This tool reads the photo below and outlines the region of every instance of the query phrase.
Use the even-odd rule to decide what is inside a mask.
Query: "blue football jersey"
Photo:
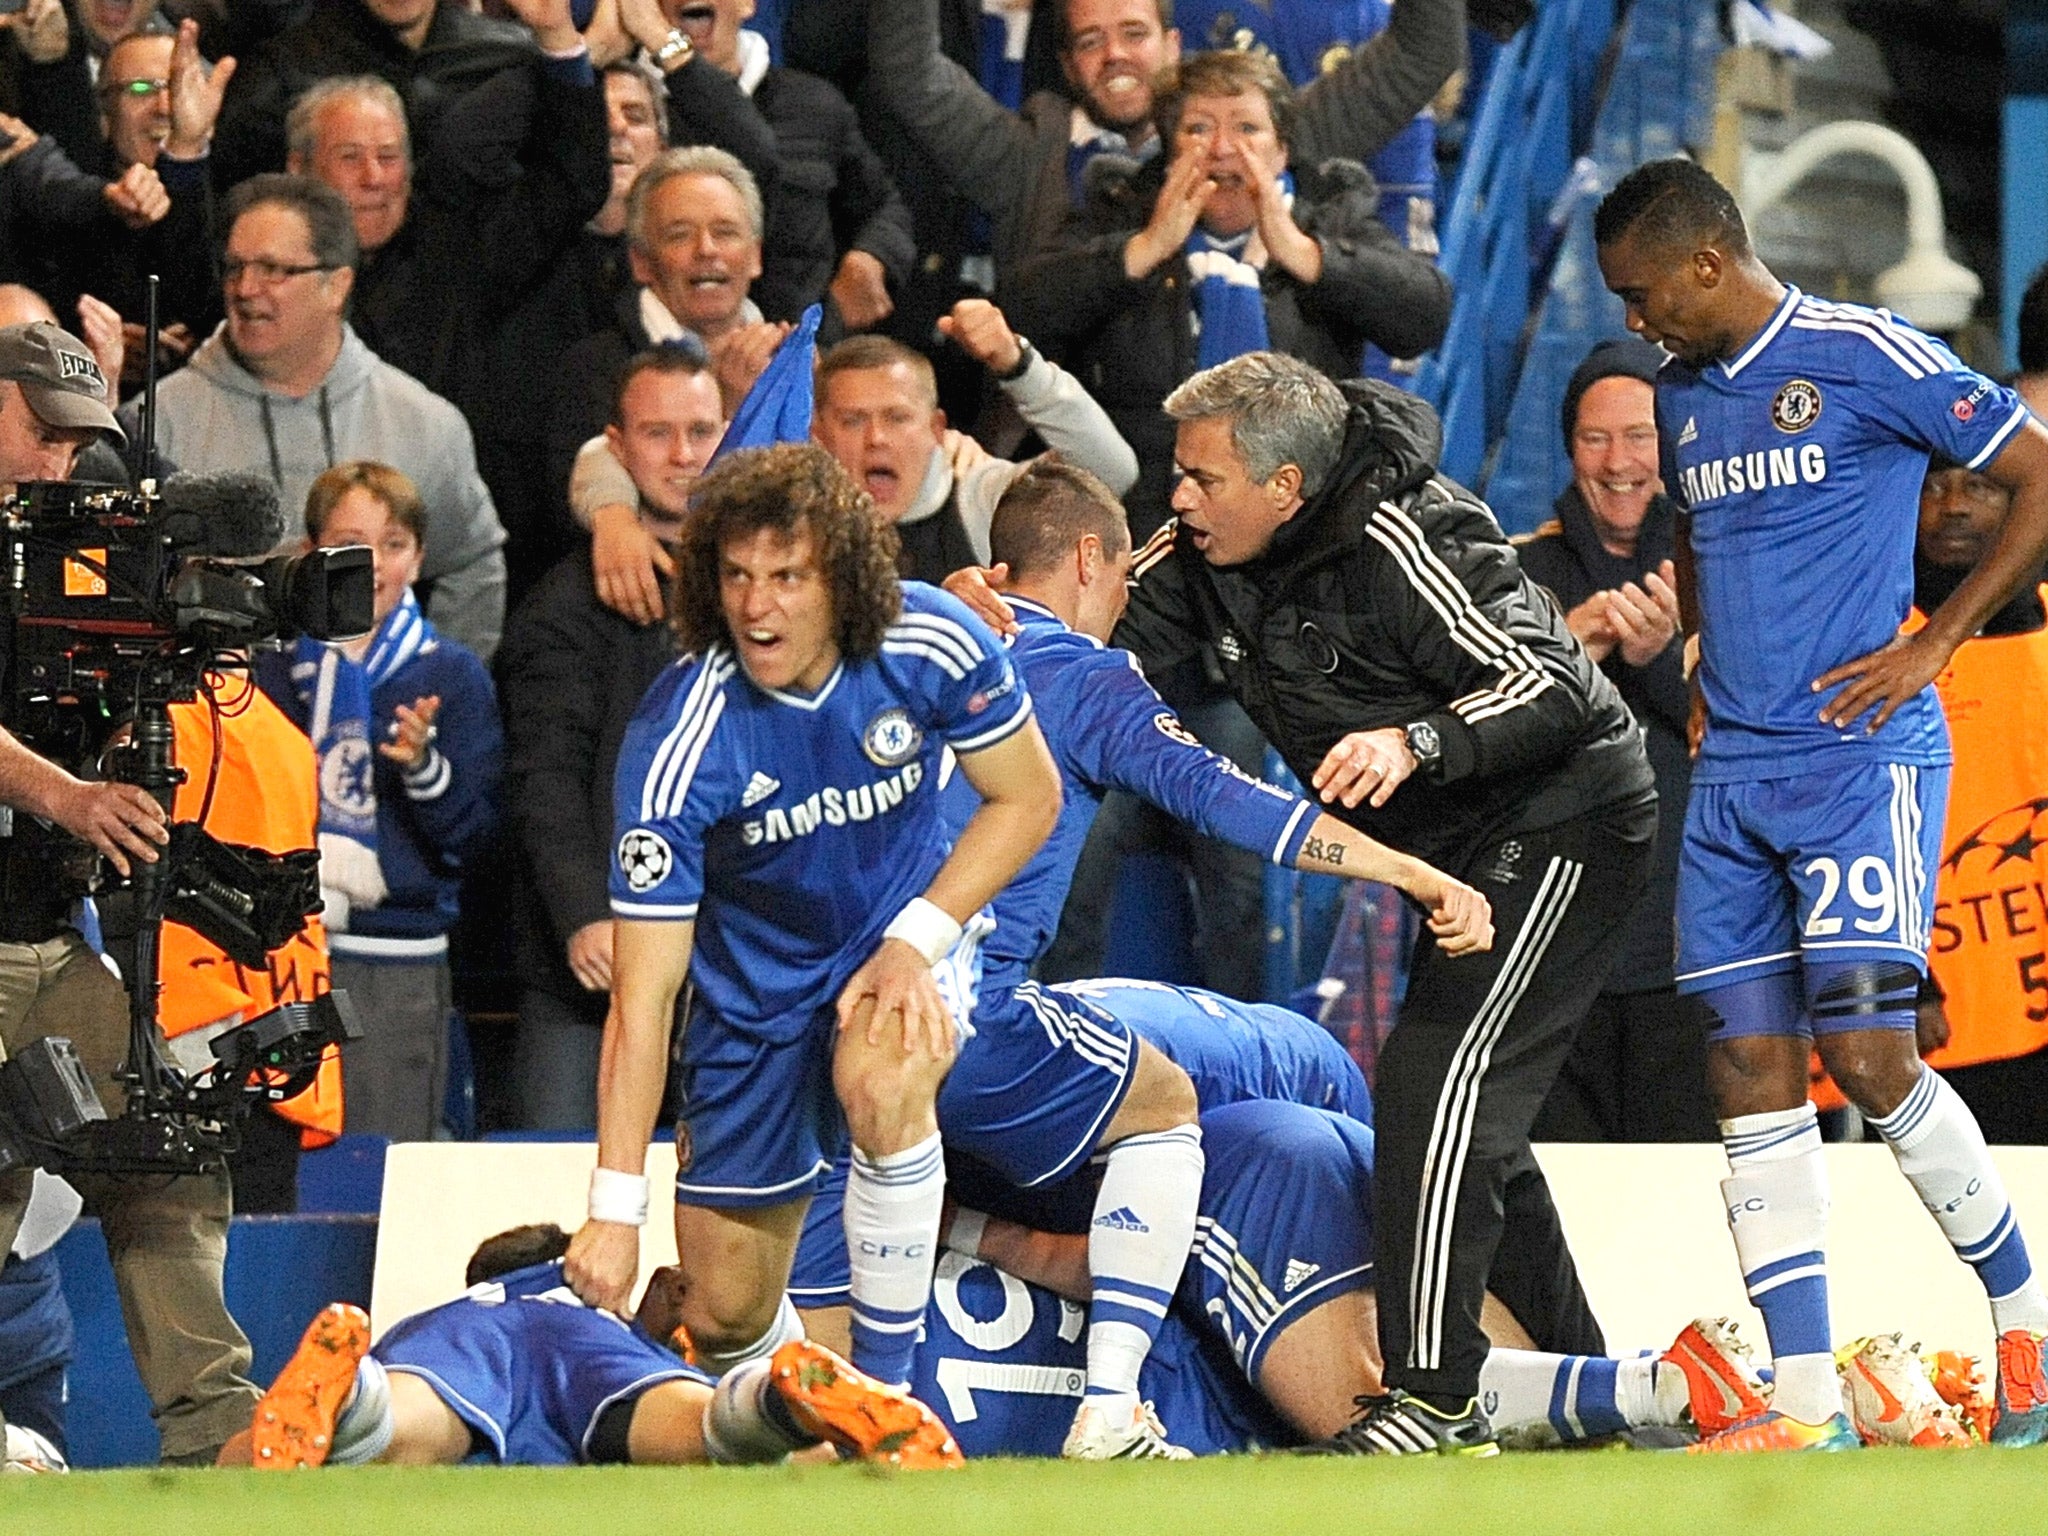
[[[1086,1385],[1086,1313],[1083,1307],[978,1261],[947,1252],[937,1266],[932,1301],[913,1363],[910,1390],[948,1422],[969,1459],[993,1456],[1058,1456]],[[1250,1387],[1212,1337],[1169,1314],[1140,1373],[1139,1394],[1155,1406],[1172,1442],[1201,1456],[1294,1444],[1297,1438]]]
[[[691,978],[701,998],[724,1023],[773,1041],[794,1040],[880,942],[883,930],[907,901],[926,890],[950,843],[938,806],[941,753],[985,750],[1025,725],[1032,703],[1005,647],[961,603],[934,588],[906,582],[901,613],[872,660],[843,662],[814,696],[760,688],[723,646],[671,665],[649,689],[621,745],[615,784],[617,835],[610,885],[611,910],[622,919],[696,922]]]
[[[1198,1320],[1227,1348],[1248,1380],[1257,1381],[1268,1349],[1293,1322],[1336,1296],[1373,1287],[1374,1234],[1371,1193],[1375,1143],[1373,1130],[1346,1116],[1279,1100],[1250,1100],[1206,1112],[1201,1117],[1205,1164],[1194,1249],[1174,1302],[1177,1313]]]
[[[1726,783],[1799,775],[1858,760],[1937,767],[1949,761],[1946,730],[1933,687],[1902,706],[1874,737],[1859,722],[1842,732],[1822,723],[1812,681],[1835,666],[1881,648],[1895,637],[1911,606],[1919,492],[1931,452],[1977,469],[1989,463],[2028,417],[2017,395],[1965,366],[1945,347],[1882,310],[1816,300],[1791,288],[1771,320],[1738,356],[1696,369],[1674,360],[1658,376],[1657,411],[1666,489],[1688,513],[1701,613],[1702,677],[1710,725],[1694,771],[1695,783]]]
[[[1124,788],[1208,835],[1261,853],[1280,865],[1292,865],[1316,818],[1313,808],[1299,797],[1251,777],[1195,740],[1143,676],[1132,655],[1075,632],[1038,603],[1011,598],[1021,632],[1010,643],[1063,781],[1064,804],[1056,827],[1037,853],[994,903],[995,930],[981,945],[983,996],[998,994],[1021,983],[1052,940],[1086,836],[1108,788]],[[969,785],[957,780],[946,792],[946,817],[956,835],[980,803]]]
[[[490,1447],[488,1457],[506,1465],[574,1465],[587,1459],[591,1434],[604,1408],[663,1381],[682,1380],[708,1384],[710,1379],[609,1311],[586,1307],[566,1284],[560,1260],[521,1269],[476,1286],[456,1300],[400,1320],[371,1349],[388,1370],[419,1376]]]
[[[1244,1100],[1273,1099],[1329,1110],[1371,1125],[1373,1116],[1370,1093],[1359,1067],[1329,1031],[1303,1015],[1276,1005],[1246,1003],[1201,989],[1135,979],[1101,979],[1058,984],[1050,990],[1100,1007],[1160,1050],[1191,1077],[1202,1112]]]

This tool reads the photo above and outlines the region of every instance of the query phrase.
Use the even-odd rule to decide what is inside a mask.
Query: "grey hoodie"
[[[435,582],[427,612],[438,628],[489,661],[502,633],[505,604],[504,530],[477,467],[471,430],[453,405],[378,357],[346,325],[336,362],[319,386],[300,399],[270,388],[243,366],[228,347],[224,323],[159,390],[158,444],[165,457],[184,471],[206,473],[237,471],[269,476],[276,485],[290,526],[299,529],[310,485],[334,463],[364,458],[395,466],[413,480],[423,499],[426,525],[423,579]]]

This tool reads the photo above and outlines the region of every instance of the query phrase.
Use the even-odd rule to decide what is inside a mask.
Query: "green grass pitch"
[[[984,1462],[957,1474],[879,1475],[863,1469],[377,1469],[290,1474],[133,1472],[8,1479],[0,1487],[0,1534],[27,1536],[447,1536],[543,1532],[582,1536],[704,1536],[725,1532],[804,1536],[919,1536],[1049,1536],[1071,1530],[1106,1536],[1247,1531],[1342,1536],[1539,1536],[1551,1532],[1606,1536],[1738,1536],[1857,1531],[1924,1533],[2048,1532],[2048,1450],[1700,1458],[1631,1452],[1508,1456],[1484,1462],[1435,1460],[1218,1459],[1191,1465],[1065,1465],[1041,1462]]]

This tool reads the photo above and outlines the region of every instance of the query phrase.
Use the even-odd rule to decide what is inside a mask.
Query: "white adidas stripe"
[[[1409,1286],[1411,1334],[1407,1364],[1418,1369],[1438,1369],[1441,1360],[1442,1330],[1457,1200],[1484,1073],[1494,1045],[1520,1001],[1574,895],[1584,866],[1555,856],[1547,866],[1528,913],[1501,968],[1454,1054],[1442,1087],[1425,1154]]]

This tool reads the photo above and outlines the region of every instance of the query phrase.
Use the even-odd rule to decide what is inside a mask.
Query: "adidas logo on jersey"
[[[781,787],[780,781],[760,771],[755,771],[745,789],[741,802],[742,809],[750,808],[773,795]]]
[[[1677,440],[1677,445],[1681,447],[1689,445],[1697,440],[1698,432],[1695,419],[1689,416]]]
[[[1147,1233],[1151,1230],[1127,1207],[1120,1207],[1095,1219],[1093,1226],[1111,1230],[1138,1233]]]
[[[1290,1258],[1284,1274],[1283,1286],[1286,1293],[1291,1295],[1308,1279],[1320,1269],[1320,1264]]]

